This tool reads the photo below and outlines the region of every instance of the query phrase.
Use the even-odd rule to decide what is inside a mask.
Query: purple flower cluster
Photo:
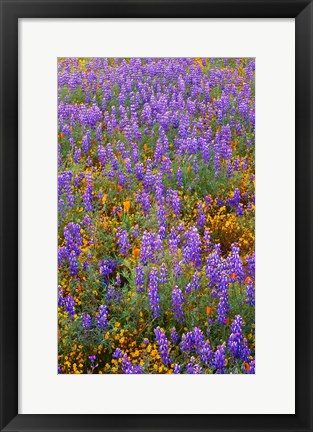
[[[100,329],[104,329],[108,327],[109,323],[108,322],[108,316],[109,312],[107,306],[103,305],[101,305],[99,309],[99,312],[97,318],[97,324]]]
[[[183,251],[182,251],[185,264],[192,263],[198,267],[201,263],[201,242],[197,227],[192,226],[186,231],[184,235],[185,241],[183,247]]]
[[[91,327],[92,323],[92,319],[90,315],[86,313],[82,313],[81,318],[82,321],[82,325],[85,329],[89,329]]]
[[[127,231],[120,228],[119,228],[116,235],[117,241],[120,251],[120,253],[124,255],[128,255],[129,249],[131,249],[131,245],[129,241],[128,233]]]
[[[169,354],[169,342],[164,332],[159,328],[161,327],[157,327],[154,331],[156,340],[158,344],[158,350],[160,354],[162,362],[165,364],[170,364],[171,360]]]
[[[178,322],[183,323],[184,321],[184,314],[182,306],[184,302],[184,297],[182,291],[177,287],[179,286],[175,286],[172,291],[172,310]]]
[[[125,353],[122,359],[122,367],[124,374],[141,374],[142,372],[142,366],[138,364],[134,364],[130,362],[127,355]]]
[[[160,317],[161,312],[159,302],[160,304],[160,299],[158,289],[158,272],[157,268],[153,267],[150,272],[149,276],[149,280],[148,293],[150,301],[150,308],[152,312],[154,318]]]

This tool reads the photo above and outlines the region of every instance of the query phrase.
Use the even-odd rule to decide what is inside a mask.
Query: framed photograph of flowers
[[[59,293],[59,373],[114,373],[138,374],[147,373],[188,374],[217,373],[255,373],[255,318],[254,183],[255,103],[255,59],[243,58],[108,58],[66,58],[58,60],[58,189],[59,211],[58,223]]]
[[[1,277],[1,431],[34,431],[207,430],[312,431],[312,296],[311,291],[312,227],[312,5],[311,1],[205,2],[105,1],[1,1]]]

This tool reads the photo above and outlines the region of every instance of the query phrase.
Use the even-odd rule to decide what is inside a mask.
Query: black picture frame
[[[0,400],[1,431],[171,431],[313,431],[312,326],[312,264],[313,148],[312,144],[313,130],[313,3],[306,0],[170,0],[166,1],[128,0],[73,0],[59,1],[0,0],[1,24],[1,148],[0,161],[1,165],[0,258],[1,296],[0,302],[1,336],[0,342],[1,354]],[[296,415],[23,415],[18,413],[18,183],[18,18],[111,18],[267,18],[295,18],[296,38],[296,330]],[[274,357],[272,366],[279,367],[279,359]]]

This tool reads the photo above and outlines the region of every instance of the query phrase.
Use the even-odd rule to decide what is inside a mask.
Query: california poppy
[[[248,276],[247,276],[244,281],[245,284],[248,284],[251,280],[252,279]]]
[[[126,200],[128,201],[124,201],[123,204],[124,208],[124,212],[127,212],[130,208],[130,201]]]

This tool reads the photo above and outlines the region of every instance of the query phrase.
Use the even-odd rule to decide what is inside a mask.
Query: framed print
[[[72,2],[2,2],[1,66],[1,278],[1,430],[255,430],[312,430],[311,210],[312,80],[312,2],[302,2],[130,2]]]

